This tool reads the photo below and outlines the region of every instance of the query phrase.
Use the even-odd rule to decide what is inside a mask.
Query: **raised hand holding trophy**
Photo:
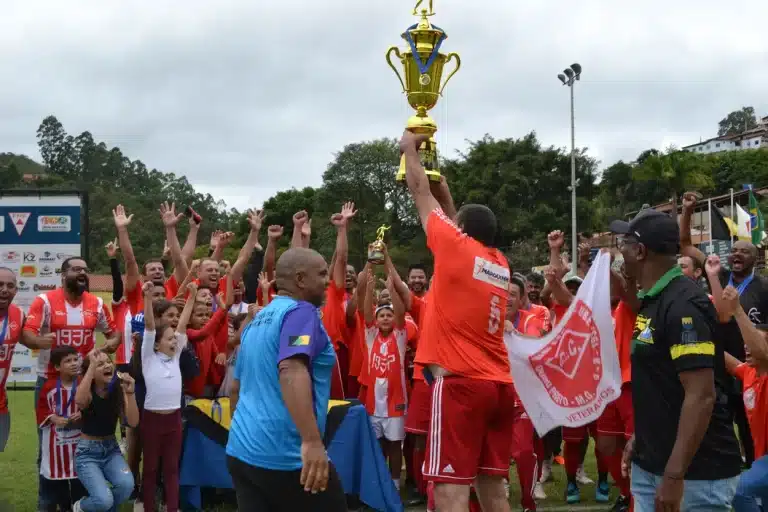
[[[383,265],[386,259],[385,252],[386,248],[384,242],[385,232],[391,228],[387,226],[383,225],[377,229],[377,239],[369,245],[368,254],[368,260],[371,264],[378,265]]]
[[[390,47],[386,54],[386,60],[397,76],[410,104],[417,112],[407,120],[407,129],[417,133],[427,134],[431,137],[420,146],[419,153],[422,164],[429,179],[433,181],[440,181],[438,156],[434,134],[437,130],[437,123],[428,115],[428,111],[434,107],[451,77],[460,69],[461,61],[457,53],[442,54],[439,50],[447,35],[442,29],[430,23],[429,18],[434,15],[433,0],[429,0],[429,9],[422,9],[419,14],[418,9],[424,0],[418,0],[412,14],[420,16],[419,22],[406,30],[401,37],[408,43],[409,48],[402,52],[395,46]],[[455,60],[456,66],[441,85],[443,67],[451,60]],[[395,180],[405,181],[405,161],[403,156],[400,163],[400,167]],[[404,71],[405,81],[390,58],[393,53],[400,61]]]

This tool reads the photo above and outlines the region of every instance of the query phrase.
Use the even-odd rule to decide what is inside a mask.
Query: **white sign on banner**
[[[607,405],[619,397],[622,381],[614,335],[610,301],[610,254],[601,253],[597,257],[567,312],[552,332],[541,338],[531,338],[516,333],[505,333],[505,341],[510,359],[512,374],[517,392],[527,413],[540,436],[559,426],[578,427],[593,422],[600,416]]]
[[[4,195],[0,190],[0,217],[6,225],[6,229],[0,231],[0,266],[9,268],[17,275],[17,293],[13,302],[27,313],[34,298],[44,292],[56,289],[61,283],[61,263],[69,257],[81,254],[81,220],[82,198],[77,194],[46,195],[35,192],[29,195]],[[28,349],[18,343],[15,349],[7,382],[35,382],[38,351]],[[14,230],[7,225],[12,223]]]

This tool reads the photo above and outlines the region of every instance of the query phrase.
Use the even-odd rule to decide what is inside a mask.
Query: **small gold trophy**
[[[383,225],[377,229],[377,238],[373,243],[369,245],[368,254],[368,261],[375,265],[380,265],[385,263],[385,255],[384,251],[385,249],[384,238],[386,231],[390,229],[390,227]]]
[[[397,76],[410,104],[417,112],[407,120],[407,129],[417,133],[429,134],[430,138],[421,145],[419,152],[421,162],[429,179],[433,181],[440,181],[438,156],[434,134],[437,130],[437,123],[428,115],[428,111],[434,107],[451,77],[459,70],[461,63],[459,55],[455,53],[443,54],[438,51],[447,36],[442,29],[430,23],[429,18],[434,15],[433,0],[429,0],[429,9],[422,9],[419,14],[418,9],[424,0],[418,0],[412,14],[421,17],[418,23],[408,28],[401,36],[408,44],[409,48],[402,52],[395,46],[390,47],[386,54],[386,60]],[[444,65],[455,58],[455,68],[441,85]],[[391,60],[393,52],[400,61],[404,69],[405,81]],[[396,176],[397,181],[405,181],[405,161],[403,156],[400,163],[400,168]]]

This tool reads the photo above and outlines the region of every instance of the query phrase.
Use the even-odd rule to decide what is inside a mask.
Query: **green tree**
[[[710,191],[714,186],[712,175],[711,161],[704,156],[685,151],[680,151],[673,147],[669,147],[665,154],[658,154],[650,155],[642,164],[635,167],[633,173],[633,178],[642,181],[651,181],[657,183],[672,201],[673,211],[677,210],[678,198],[685,190],[694,189],[702,191]]]
[[[757,120],[754,108],[749,106],[730,113],[718,123],[718,136],[732,135],[742,133],[753,128],[757,127]]]

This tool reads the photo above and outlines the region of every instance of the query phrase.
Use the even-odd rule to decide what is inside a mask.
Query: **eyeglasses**
[[[619,236],[616,241],[617,249],[622,250],[625,246],[639,243],[639,241],[633,237],[629,236]]]
[[[80,267],[72,266],[67,269],[67,273],[68,272],[78,273],[76,274],[82,273],[87,274],[89,269],[86,267]]]

